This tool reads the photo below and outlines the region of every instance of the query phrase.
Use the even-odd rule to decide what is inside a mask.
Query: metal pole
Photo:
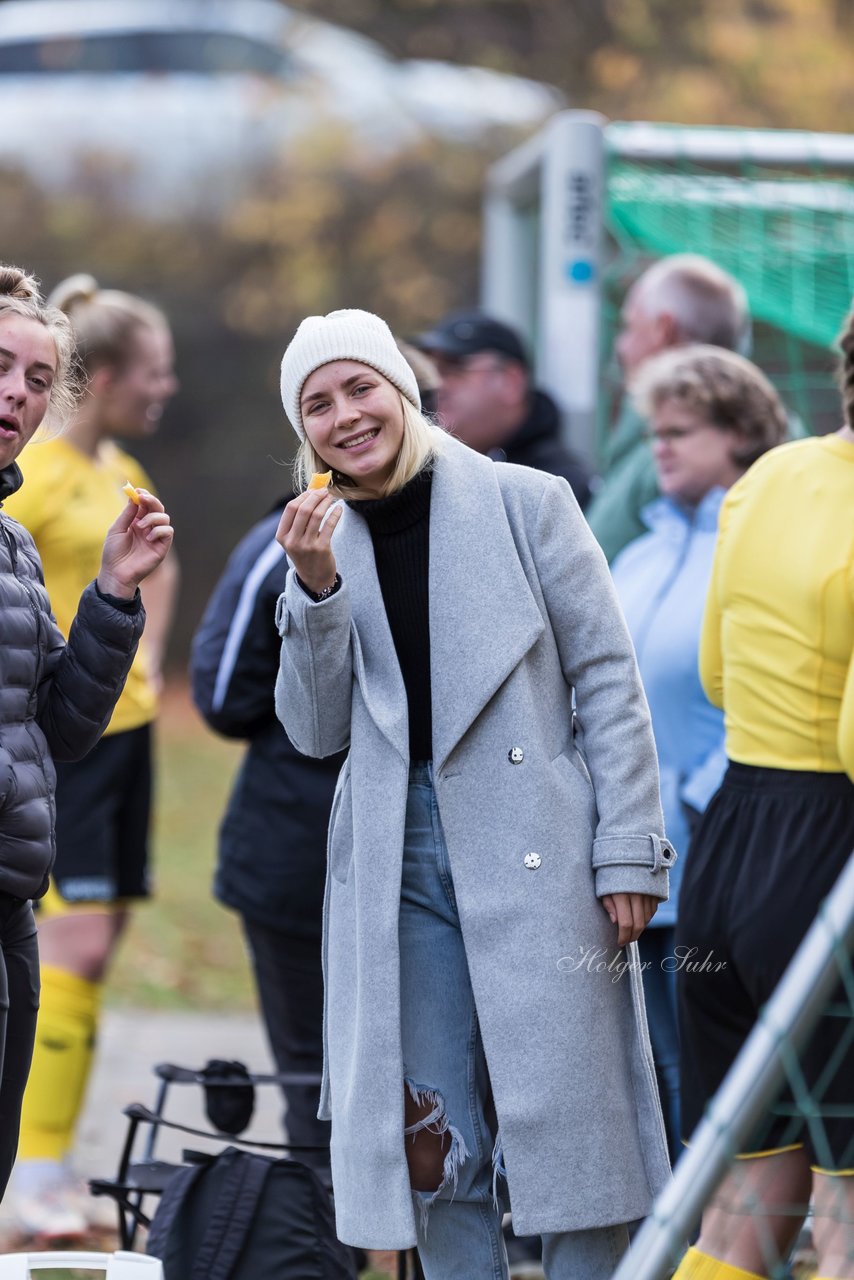
[[[836,170],[854,170],[854,134],[819,133],[804,131],[682,126],[644,122],[612,122],[607,127],[608,150],[624,159],[640,161],[655,161],[679,159],[708,166],[729,165],[741,161],[772,167]]]
[[[840,945],[850,954],[854,945],[854,853],[820,911],[711,1104],[709,1113],[691,1137],[691,1144],[679,1161],[671,1182],[657,1200],[650,1215],[611,1280],[660,1280],[671,1271],[682,1242],[687,1240],[701,1212],[728,1169],[733,1154],[773,1100],[784,1074],[780,1043],[784,1037],[798,1049],[811,1030],[839,978],[833,950]]]
[[[534,342],[535,290],[536,272],[532,247],[526,240],[523,219],[514,201],[502,189],[488,190],[483,209],[483,239],[481,277],[482,282],[481,301],[485,311],[521,330],[532,346]]]
[[[539,336],[537,372],[540,383],[554,395],[564,412],[564,430],[567,443],[589,460],[594,460],[596,408],[599,385],[599,329],[601,306],[601,264],[605,193],[604,154],[604,117],[595,112],[567,111],[553,117],[546,129],[541,176],[541,232]]]

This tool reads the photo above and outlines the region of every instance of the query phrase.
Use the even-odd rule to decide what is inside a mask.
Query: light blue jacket
[[[613,577],[635,647],[641,675],[650,708],[659,761],[662,804],[668,835],[682,855],[671,872],[669,901],[661,903],[651,925],[660,927],[675,924],[679,890],[689,842],[689,829],[683,804],[702,812],[720,784],[726,766],[723,713],[707,700],[698,675],[698,654],[701,626],[714,552],[719,511],[725,491],[715,487],[693,512],[664,497],[646,506],[642,514],[650,532],[635,540],[620,553],[612,565]]]

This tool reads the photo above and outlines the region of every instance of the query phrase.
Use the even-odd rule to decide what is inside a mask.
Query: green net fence
[[[610,257],[605,273],[602,349],[605,395],[600,412],[600,433],[607,429],[620,380],[618,373],[609,363],[619,306],[628,284],[650,261],[667,254],[690,252],[704,255],[735,276],[746,289],[754,322],[753,356],[775,382],[788,405],[812,432],[822,433],[838,425],[838,398],[832,384],[833,345],[854,295],[854,172],[834,171],[807,151],[801,164],[790,169],[757,164],[748,157],[729,166],[703,166],[679,155],[679,130],[667,126],[668,136],[675,141],[673,158],[648,161],[626,158],[619,153],[620,126],[608,127],[606,224],[610,237]]]
[[[854,1194],[854,1138],[843,1139],[843,1152],[839,1152],[839,1132],[851,1133],[850,1123],[854,1116],[854,1080],[850,1079],[851,1048],[854,1043],[854,973],[849,950],[838,940],[832,957],[841,982],[805,1041],[822,1034],[827,1043],[833,1040],[818,1078],[809,1083],[803,1069],[803,1043],[799,1048],[788,1033],[779,1033],[778,1046],[786,1083],[753,1135],[754,1145],[763,1150],[767,1145],[763,1138],[775,1117],[784,1125],[780,1146],[805,1147],[818,1170],[843,1169],[848,1172],[835,1179],[824,1176],[821,1201],[781,1193],[772,1167],[759,1160],[734,1162],[731,1173],[745,1178],[745,1187],[719,1191],[713,1201],[735,1217],[749,1217],[757,1238],[768,1280],[810,1280],[815,1274],[815,1227],[827,1232],[829,1226],[839,1234],[841,1251],[846,1258],[848,1274],[854,1274]],[[789,1219],[793,1241],[789,1248],[780,1237],[790,1234],[780,1228],[780,1219]],[[836,1160],[831,1147],[829,1126],[835,1126]],[[828,1022],[834,1035],[828,1035]],[[803,1218],[804,1227],[796,1230]],[[815,1213],[822,1219],[816,1224]]]
[[[773,1159],[736,1160],[734,1153],[745,1144],[737,1133],[726,1134],[732,1157],[727,1179],[706,1204],[728,1215],[732,1235],[753,1233],[763,1272],[771,1280],[812,1280],[816,1273],[815,1231],[832,1229],[838,1233],[848,1269],[843,1274],[854,1274],[854,1185],[850,1176],[824,1179],[823,1198],[816,1203],[807,1190],[802,1199],[782,1183]],[[779,1055],[783,1064],[785,1081],[780,1095],[749,1137],[751,1149],[764,1150],[770,1145],[763,1140],[775,1117],[785,1128],[776,1130],[774,1149],[785,1153],[806,1146],[818,1169],[840,1168],[839,1158],[834,1164],[827,1126],[854,1117],[854,1082],[841,1077],[854,1040],[854,977],[850,955],[840,943],[833,954],[841,985],[806,1038],[816,1035],[826,1019],[836,1025],[836,1042],[818,1079],[808,1084],[802,1066],[803,1043],[798,1048],[790,1035],[782,1031],[777,1035]],[[684,1249],[684,1243],[673,1246],[670,1265],[661,1274],[666,1277],[677,1267]],[[842,1159],[842,1168],[854,1170],[854,1143],[850,1141]]]
[[[744,1046],[674,1170],[673,1181],[662,1194],[615,1273],[615,1280],[662,1280],[696,1274],[684,1253],[704,1214],[706,1257],[721,1257],[736,1249],[749,1273],[775,1280],[814,1280],[815,1276],[852,1277],[854,1273],[854,1086],[850,1059],[854,1042],[854,859],[852,855]],[[737,1152],[765,1152],[751,1159],[739,1158]],[[819,1247],[827,1268],[816,1268]]]

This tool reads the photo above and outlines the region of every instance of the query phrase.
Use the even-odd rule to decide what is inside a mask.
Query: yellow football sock
[[[672,1280],[765,1280],[757,1274],[726,1263],[705,1254],[692,1246],[683,1258]]]
[[[44,965],[41,973],[42,987],[33,1061],[23,1103],[19,1155],[22,1160],[61,1160],[70,1148],[91,1067],[100,1005],[100,985],[51,965]]]

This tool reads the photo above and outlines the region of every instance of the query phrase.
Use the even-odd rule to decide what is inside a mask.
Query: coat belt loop
[[[654,857],[652,870],[656,872],[663,867],[668,868],[673,865],[675,858],[675,851],[669,841],[663,840],[655,833],[650,833],[650,839],[653,845]]]

